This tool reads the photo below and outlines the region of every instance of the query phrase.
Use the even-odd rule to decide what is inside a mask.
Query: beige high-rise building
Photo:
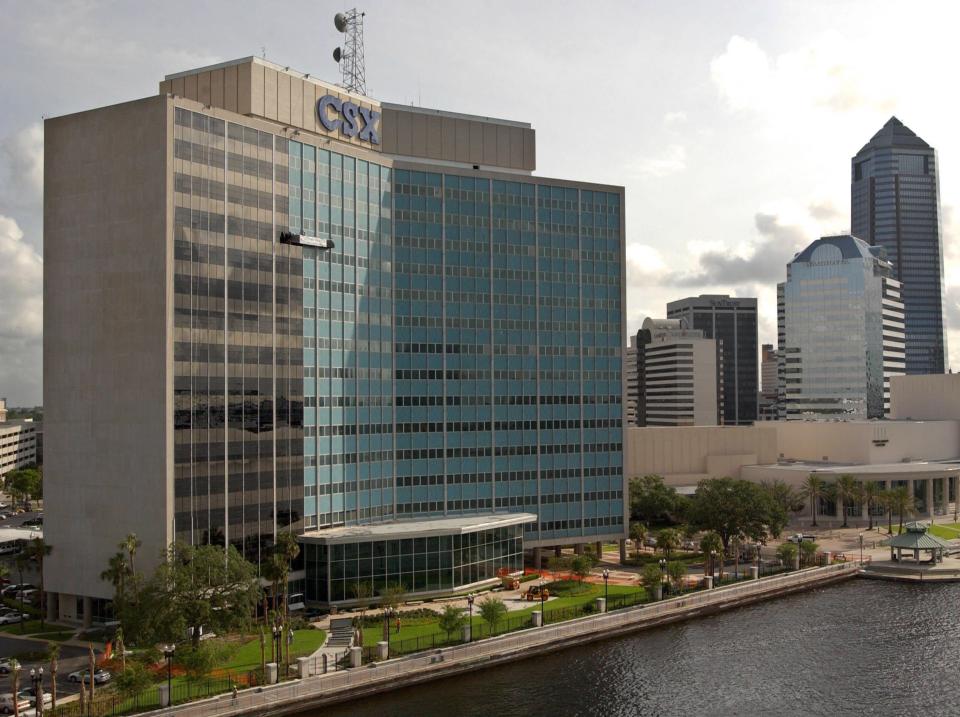
[[[134,531],[143,542],[137,568],[150,571],[171,540],[233,546],[257,566],[270,554],[278,532],[292,532],[304,544],[291,576],[290,593],[316,605],[349,604],[353,583],[404,584],[410,594],[436,595],[491,582],[501,569],[519,569],[525,549],[623,538],[628,511],[623,478],[624,191],[621,187],[536,177],[535,131],[525,122],[383,103],[264,60],[251,57],[166,76],[155,96],[45,121],[44,360],[47,472],[47,540],[57,547],[45,564],[50,613],[79,623],[108,619],[113,588],[99,577],[125,535]]]

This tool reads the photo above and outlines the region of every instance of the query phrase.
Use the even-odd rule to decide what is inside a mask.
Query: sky
[[[849,230],[850,157],[894,114],[938,150],[951,364],[960,367],[960,93],[956,92],[960,6],[945,2],[744,1],[606,2],[427,2],[365,2],[367,94],[381,100],[530,122],[537,131],[537,174],[626,186],[627,331],[635,331],[645,316],[664,316],[667,301],[706,292],[759,297],[761,343],[776,343],[776,286],[793,254],[818,236]],[[13,406],[42,403],[42,231],[43,119],[155,94],[163,75],[254,54],[332,82],[339,78],[331,53],[341,39],[331,20],[340,5],[325,1],[167,0],[162,3],[111,0],[0,0],[0,86],[4,102],[0,118],[0,392]]]

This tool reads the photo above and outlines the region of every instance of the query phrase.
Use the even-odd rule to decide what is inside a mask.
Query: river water
[[[914,585],[855,579],[840,584],[699,619],[574,648],[336,706],[304,713],[302,717],[475,717],[599,715],[615,717],[649,715],[960,715],[960,584]]]

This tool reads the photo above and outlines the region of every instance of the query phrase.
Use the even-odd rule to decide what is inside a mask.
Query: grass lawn
[[[960,523],[943,523],[930,525],[928,529],[931,534],[946,540],[951,540],[960,538]],[[897,535],[900,531],[898,522],[894,522],[892,527],[893,535]],[[881,526],[881,538],[889,537],[886,531],[887,526],[885,524]],[[910,521],[905,520],[905,523]]]
[[[254,637],[236,649],[227,661],[217,666],[216,670],[225,671],[231,671],[248,670],[259,666],[261,658],[259,637]],[[290,653],[291,661],[298,657],[311,655],[324,643],[326,636],[325,631],[311,628],[294,631],[294,640]],[[270,649],[270,638],[267,638],[266,647],[267,660],[269,661]]]
[[[560,581],[547,585],[551,595],[557,595],[546,603],[547,620],[551,622],[551,613],[566,608],[581,608],[604,594],[603,584],[583,583],[582,585],[575,581]],[[394,624],[390,625],[390,639],[391,643],[418,638],[428,638],[433,635],[439,640],[448,636],[440,629],[436,618],[423,617],[406,619],[401,617],[401,629],[398,634],[394,629]],[[531,613],[540,609],[540,602],[532,602],[530,607],[515,611],[510,611],[498,627],[498,632],[505,631],[511,624],[515,630],[518,623],[525,624]],[[382,626],[364,628],[363,646],[374,647],[382,638]],[[610,585],[608,594],[612,597],[626,595],[643,595],[643,589],[635,586]],[[488,627],[478,615],[479,610],[475,603],[472,623],[476,638],[487,634]],[[458,640],[459,636],[454,635],[454,641]],[[485,598],[479,597],[478,603]]]

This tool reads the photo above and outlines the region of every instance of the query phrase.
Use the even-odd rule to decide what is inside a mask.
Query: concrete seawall
[[[853,562],[806,570],[737,584],[599,615],[588,616],[552,625],[527,629],[469,644],[430,651],[354,669],[310,677],[270,687],[244,690],[235,698],[228,695],[148,713],[157,717],[231,717],[245,715],[272,717],[296,714],[311,709],[459,674],[636,631],[706,615],[848,579],[857,575],[860,564]]]

